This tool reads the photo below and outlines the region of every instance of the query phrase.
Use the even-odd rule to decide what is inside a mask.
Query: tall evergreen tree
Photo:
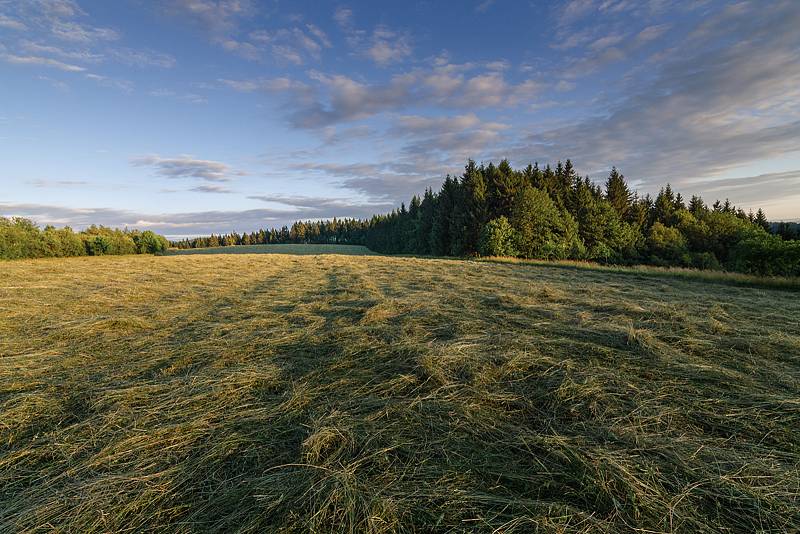
[[[436,208],[434,212],[431,234],[431,253],[437,256],[443,256],[450,253],[451,239],[450,231],[454,205],[457,194],[458,182],[448,174],[443,184],[442,188],[437,197]]]
[[[520,177],[511,167],[508,160],[503,159],[496,168],[491,162],[485,169],[486,191],[488,209],[487,218],[492,219],[502,216],[510,217],[515,197],[519,187]]]
[[[477,252],[479,238],[481,230],[487,221],[487,204],[486,199],[487,189],[482,168],[477,167],[474,161],[469,160],[461,179],[459,199],[455,206],[453,217],[454,226],[450,228],[453,239],[451,246],[455,255],[471,254]]]
[[[616,167],[613,166],[605,185],[606,191],[606,198],[622,219],[626,218],[630,209],[632,204],[633,196],[625,181],[624,176],[617,171]]]
[[[660,222],[666,226],[671,226],[673,221],[672,217],[675,210],[675,198],[670,184],[668,184],[663,188],[661,189],[655,201],[653,208],[653,222]]]
[[[432,254],[432,233],[435,210],[436,210],[436,198],[431,189],[426,189],[421,202],[419,219],[417,225],[417,248],[416,252],[423,255]]]
[[[693,195],[689,203],[688,209],[695,217],[699,216],[703,212],[707,210],[707,209],[701,197],[696,195]]]
[[[763,209],[759,208],[754,219],[754,223],[764,229],[765,231],[770,232],[771,228],[769,223],[763,210]]]

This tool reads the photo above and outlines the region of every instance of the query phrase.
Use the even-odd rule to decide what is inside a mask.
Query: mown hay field
[[[156,257],[95,257],[0,263],[0,532],[220,532],[784,532],[800,530],[800,304],[794,292],[723,285],[705,280],[538,265],[410,258],[236,254]]]

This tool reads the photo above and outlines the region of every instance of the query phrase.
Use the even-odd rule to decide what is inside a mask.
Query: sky
[[[486,162],[508,158],[515,167],[571,159],[578,172],[600,183],[615,165],[639,193],[655,193],[668,182],[686,197],[699,193],[708,201],[727,198],[746,210],[764,208],[771,221],[800,219],[800,1],[743,2],[652,0],[467,0],[452,2],[430,0],[329,2],[319,0],[0,0],[0,216],[29,216],[41,224],[82,228],[91,223],[154,230],[173,238],[280,226],[302,218],[365,217],[390,210],[430,187],[437,189],[446,174],[460,174],[468,158]]]

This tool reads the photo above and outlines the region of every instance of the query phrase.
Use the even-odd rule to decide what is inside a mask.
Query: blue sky
[[[654,192],[667,181],[687,196],[699,192],[709,201],[727,197],[745,209],[763,207],[772,220],[800,218],[800,1],[738,2],[650,0],[466,1],[349,2],[237,0],[0,0],[0,215],[30,216],[40,222],[79,227],[92,223],[153,229],[172,237],[278,226],[298,219],[369,215],[388,210],[429,186],[438,186],[446,173],[458,173],[469,156],[481,162],[508,157],[515,166],[571,158],[579,172],[601,182],[614,164],[641,193]]]

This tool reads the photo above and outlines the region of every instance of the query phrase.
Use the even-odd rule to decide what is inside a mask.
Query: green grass
[[[800,301],[790,291],[722,285],[695,278],[633,275],[629,272],[548,265],[371,256],[210,255],[197,257],[109,257],[19,261],[0,264],[0,532],[26,531],[113,532],[474,532],[791,532],[800,529]]]
[[[334,254],[349,255],[374,255],[375,253],[363,246],[356,245],[316,244],[268,244],[266,245],[246,245],[192,249],[169,249],[167,255],[214,254],[276,254],[309,255]]]

